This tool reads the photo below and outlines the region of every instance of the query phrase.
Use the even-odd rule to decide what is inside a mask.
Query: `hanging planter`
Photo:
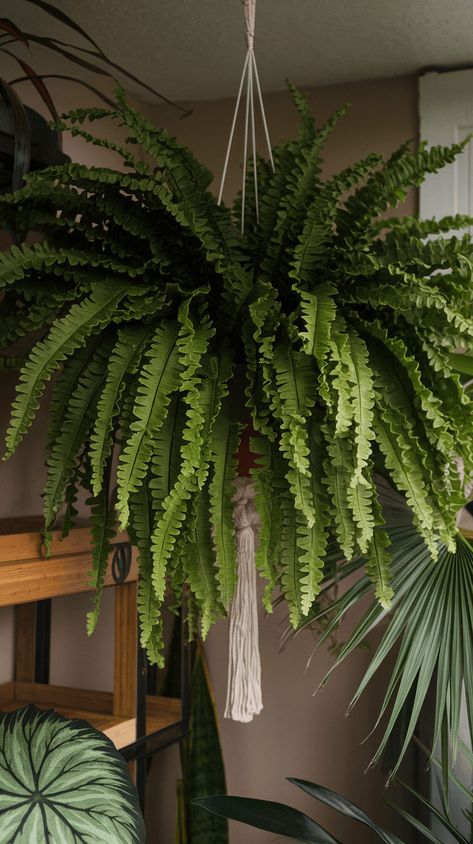
[[[63,126],[101,145],[80,128],[84,119],[110,118],[126,126],[129,136],[156,159],[152,166],[134,160],[128,150],[121,151],[131,173],[71,164],[28,175],[26,188],[0,201],[3,221],[44,231],[47,242],[14,249],[0,256],[0,281],[5,290],[1,336],[2,346],[42,328],[22,369],[7,437],[7,456],[13,453],[33,420],[47,381],[58,371],[50,407],[48,479],[43,500],[47,533],[66,500],[66,530],[71,521],[78,484],[89,488],[96,545],[94,564],[98,606],[88,621],[94,629],[115,511],[108,503],[106,480],[113,448],[119,447],[116,509],[121,527],[128,527],[141,555],[140,612],[143,642],[153,660],[161,659],[160,608],[168,586],[179,597],[185,582],[203,634],[228,609],[236,586],[236,565],[232,518],[236,459],[245,410],[238,387],[244,370],[246,400],[256,434],[251,443],[259,465],[252,471],[261,523],[256,565],[268,584],[264,605],[270,610],[273,587],[282,588],[295,626],[309,610],[319,589],[329,533],[334,533],[346,559],[366,552],[368,570],[380,601],[388,607],[391,597],[388,538],[381,529],[382,515],[372,475],[375,467],[388,474],[412,507],[416,526],[434,556],[439,538],[451,546],[456,534],[455,516],[464,498],[455,458],[462,457],[467,477],[472,471],[471,404],[452,369],[450,351],[472,345],[471,239],[444,236],[472,221],[465,218],[421,222],[414,218],[380,220],[381,213],[404,198],[408,188],[453,159],[465,147],[418,149],[405,145],[386,162],[373,155],[324,183],[320,176],[322,146],[338,116],[317,132],[302,95],[292,92],[302,120],[298,139],[274,148],[275,173],[265,161],[260,164],[261,200],[257,225],[249,174],[246,234],[240,236],[231,210],[219,205],[208,191],[211,176],[190,153],[131,109],[120,93],[117,111],[83,110],[70,114]]]
[[[323,147],[342,112],[317,129],[303,95],[290,88],[301,119],[298,138],[273,147],[268,161],[253,159],[240,198],[228,209],[208,191],[212,176],[187,150],[132,109],[119,91],[115,109],[77,110],[56,127],[121,154],[127,172],[70,164],[28,175],[25,188],[0,200],[3,223],[44,232],[41,245],[16,247],[0,257],[0,283],[5,292],[0,337],[3,350],[21,337],[31,350],[21,370],[6,441],[6,457],[13,453],[32,423],[48,381],[54,376],[48,443],[48,477],[44,494],[46,540],[65,502],[64,534],[73,522],[79,485],[88,489],[95,546],[93,564],[96,604],[89,616],[90,633],[97,622],[106,564],[116,519],[138,547],[140,563],[139,608],[142,642],[152,662],[162,662],[161,609],[167,592],[187,601],[191,624],[205,637],[213,623],[228,612],[237,586],[238,562],[247,575],[234,606],[235,650],[227,709],[245,720],[260,709],[257,634],[246,597],[254,592],[250,559],[254,550],[257,569],[267,583],[263,604],[270,612],[275,588],[282,591],[293,627],[298,627],[313,609],[325,573],[333,567],[329,540],[348,561],[364,554],[367,573],[382,608],[389,608],[393,593],[388,534],[374,478],[385,474],[408,502],[417,532],[435,561],[439,545],[455,549],[457,512],[465,500],[458,461],[468,479],[473,472],[472,406],[455,372],[458,347],[472,350],[472,241],[448,234],[473,224],[466,216],[436,221],[383,217],[429,174],[452,162],[468,141],[449,148],[404,145],[386,161],[374,154],[325,181],[321,178]],[[252,483],[260,527],[255,550],[248,534],[254,516],[247,499],[239,511],[236,492],[237,457],[249,414],[251,418]],[[151,164],[136,160],[131,152],[82,128],[83,122],[112,119],[150,156]],[[258,79],[253,56],[246,64],[248,103]],[[242,668],[253,683],[241,706],[241,684],[231,685]],[[109,488],[117,485],[116,503],[110,501]]]

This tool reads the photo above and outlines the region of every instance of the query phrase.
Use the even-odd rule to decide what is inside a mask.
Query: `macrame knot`
[[[233,498],[234,508],[234,521],[236,529],[252,528],[259,523],[259,519],[258,514],[254,506],[254,490],[250,481],[246,479],[237,479],[237,490]]]
[[[227,696],[225,711],[225,717],[244,723],[251,721],[263,708],[261,686],[261,667],[258,636],[258,616],[255,559],[256,533],[259,526],[259,518],[254,503],[254,489],[249,478],[239,478],[236,482],[236,491],[233,498],[235,534],[238,566],[238,580],[234,598],[230,612],[228,677]]]
[[[256,0],[242,0],[244,7],[245,33],[246,41],[248,50],[253,50],[254,45],[255,23],[255,10]]]

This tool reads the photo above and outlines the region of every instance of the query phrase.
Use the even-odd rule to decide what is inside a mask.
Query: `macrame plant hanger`
[[[258,525],[258,517],[254,502],[254,489],[250,479],[241,477],[236,481],[236,491],[233,501],[238,573],[237,587],[230,611],[227,697],[225,711],[226,718],[245,723],[249,722],[262,711],[261,670],[258,629],[258,611],[255,560],[256,536]],[[250,141],[253,166],[256,218],[259,222],[259,207],[255,117],[255,88],[270,162],[274,172],[274,164],[254,49],[255,17],[256,0],[242,0],[244,8],[245,28],[247,51],[235,106],[224,163],[218,199],[221,203],[243,91],[246,87],[243,158],[241,216],[241,233],[245,232],[245,212],[247,161]]]

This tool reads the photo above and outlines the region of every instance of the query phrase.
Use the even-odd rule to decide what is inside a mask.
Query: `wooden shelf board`
[[[119,750],[135,740],[135,718],[125,715],[113,714],[113,694],[108,692],[100,692],[56,686],[28,683],[7,683],[0,686],[0,710],[5,711],[12,711],[29,703],[34,704],[40,708],[54,709],[65,717],[86,720],[110,738]],[[147,735],[181,721],[181,702],[177,699],[147,696]]]
[[[41,556],[40,533],[32,533],[0,535],[0,606],[9,606],[92,590],[90,571],[92,566],[90,533],[88,528],[74,530],[66,540],[53,539],[52,556],[48,558]],[[132,560],[127,582],[136,581],[138,575],[136,550],[132,548]],[[111,563],[114,552],[112,548],[105,580],[106,587],[114,585],[111,569]],[[127,541],[127,534],[119,534],[115,539],[115,543]]]

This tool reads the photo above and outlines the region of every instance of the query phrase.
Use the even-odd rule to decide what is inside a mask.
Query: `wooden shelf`
[[[130,549],[127,534],[123,533],[114,537],[105,577],[105,586],[114,587],[114,653],[110,655],[114,663],[113,693],[51,685],[46,682],[49,675],[50,617],[47,599],[74,594],[91,590],[92,544],[90,529],[87,525],[75,527],[64,540],[59,531],[53,533],[49,557],[42,543],[42,518],[34,518],[0,520],[0,607],[15,605],[15,657],[13,682],[0,685],[0,710],[11,711],[32,703],[42,709],[53,709],[66,717],[85,720],[109,737],[118,750],[126,749],[124,753],[134,777],[137,770],[145,771],[147,757],[161,747],[181,739],[187,728],[187,697],[182,706],[180,700],[146,695],[146,676],[138,666],[137,582],[138,574],[136,549]],[[142,734],[141,718],[137,736],[137,712],[146,704],[146,736]],[[144,783],[145,777],[137,775],[138,783]]]
[[[43,709],[52,709],[69,718],[77,718],[85,720],[109,737],[119,750],[136,740],[136,723],[133,717],[114,714],[113,694],[109,692],[101,692],[49,685],[30,683],[13,682],[0,685],[0,710],[11,711],[32,703]],[[147,735],[180,722],[181,718],[181,700],[156,696],[147,696]]]
[[[9,606],[87,591],[92,588],[90,575],[92,542],[89,528],[83,527],[72,530],[68,537],[62,540],[59,530],[53,533],[50,556],[46,557],[40,530],[41,519],[31,518],[20,523],[18,520],[0,520],[0,606]],[[127,581],[137,581],[136,553],[132,552],[132,562]],[[111,587],[114,583],[111,569],[111,553],[104,584]],[[123,533],[118,535],[113,539],[114,544],[128,542],[127,534]]]

